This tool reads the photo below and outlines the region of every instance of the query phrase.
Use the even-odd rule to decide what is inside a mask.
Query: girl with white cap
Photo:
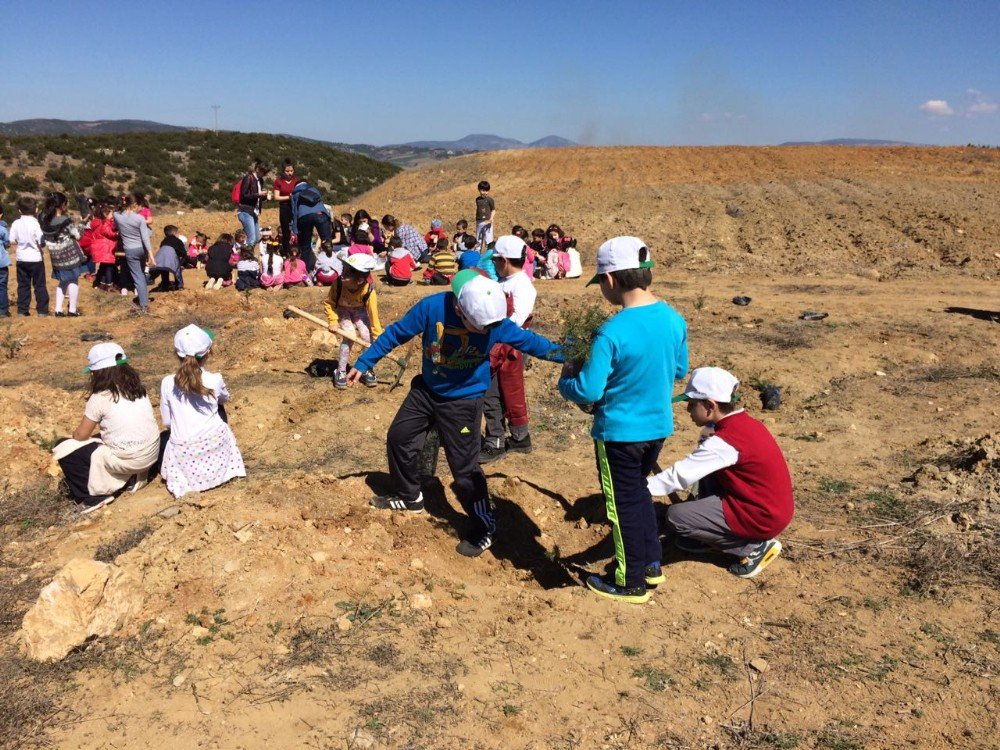
[[[148,396],[138,374],[129,364],[124,351],[117,343],[103,342],[92,347],[88,356],[88,367],[83,370],[90,375],[89,394],[82,419],[71,438],[60,441],[53,449],[53,455],[62,469],[71,492],[83,513],[89,513],[110,503],[131,481],[133,492],[146,484],[147,471],[156,463],[159,446],[159,431]],[[100,437],[94,437],[93,432],[100,427]]]
[[[181,361],[178,371],[164,378],[161,385],[160,404],[162,421],[170,432],[164,453],[161,472],[169,491],[178,498],[189,492],[207,490],[218,486],[233,478],[246,476],[244,463],[235,438],[226,421],[223,404],[231,398],[222,375],[204,370],[203,366],[210,354],[214,341],[214,334],[191,323],[176,333],[174,339],[175,352]]]

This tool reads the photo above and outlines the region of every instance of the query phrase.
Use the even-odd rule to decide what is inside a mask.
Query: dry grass
[[[153,532],[154,528],[146,523],[136,528],[124,532],[109,542],[99,546],[95,552],[94,559],[100,562],[112,563],[121,555],[136,547]]]
[[[21,488],[11,489],[8,484],[0,492],[0,526],[6,533],[23,534],[39,528],[43,528],[56,524],[68,516],[72,505],[66,498],[61,485],[54,487],[50,481],[40,480]]]
[[[938,594],[953,586],[967,585],[971,581],[977,581],[995,589],[1000,588],[1000,535],[995,532],[991,534],[970,532],[959,537],[953,536],[944,537],[936,536],[929,537],[911,552],[906,564],[909,575],[907,585],[910,590],[919,594]]]

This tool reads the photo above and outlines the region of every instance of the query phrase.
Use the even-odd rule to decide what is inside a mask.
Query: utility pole
[[[214,111],[214,130],[215,134],[218,134],[218,111],[221,105],[211,105],[211,107]]]

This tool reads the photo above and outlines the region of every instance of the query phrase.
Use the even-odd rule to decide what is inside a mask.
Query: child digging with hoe
[[[586,579],[587,588],[601,596],[631,603],[643,603],[649,599],[648,585],[662,584],[661,550],[652,497],[645,480],[653,469],[665,438],[673,433],[671,401],[674,380],[684,376],[688,368],[686,325],[680,314],[647,290],[652,282],[652,262],[644,242],[636,237],[620,236],[604,242],[597,253],[597,273],[589,284],[599,283],[603,297],[623,309],[602,325],[594,338],[589,356],[581,366],[568,362],[559,381],[560,394],[576,404],[594,404],[594,419],[591,434],[595,442],[598,472],[614,541],[615,565],[613,580],[594,575]]]
[[[508,344],[531,355],[552,361],[561,361],[556,344],[518,326],[507,317],[507,300],[499,284],[470,268],[456,274],[448,291],[432,295],[416,303],[400,320],[390,326],[357,361],[346,378],[352,386],[383,357],[418,334],[422,336],[422,371],[411,382],[411,389],[392,422],[387,435],[388,464],[394,487],[392,494],[372,498],[374,508],[419,513],[425,508],[420,486],[419,456],[428,430],[436,426],[454,479],[453,490],[472,523],[457,547],[458,554],[476,558],[493,544],[496,525],[485,476],[479,465],[483,397],[490,382],[490,352],[496,344]]]

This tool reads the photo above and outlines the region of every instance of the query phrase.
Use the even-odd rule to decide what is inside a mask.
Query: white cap
[[[494,256],[498,257],[523,260],[525,258],[526,246],[525,242],[520,238],[514,235],[503,235],[496,240],[494,248]]]
[[[466,318],[477,327],[484,329],[507,318],[507,300],[499,283],[492,280],[473,269],[466,269],[457,273],[452,281],[452,287],[459,307]]]
[[[730,403],[735,400],[736,390],[740,381],[727,371],[718,367],[704,367],[693,370],[683,394],[674,400],[710,400],[720,403]]]
[[[361,273],[369,273],[374,270],[377,264],[376,258],[372,255],[365,253],[348,254],[348,257],[343,261],[346,265]]]
[[[103,342],[95,345],[91,348],[88,354],[88,365],[82,372],[89,373],[108,368],[127,362],[127,358],[123,349],[120,345],[112,342]]]
[[[200,359],[206,355],[214,343],[214,334],[193,324],[191,324],[176,333],[174,339],[175,351],[179,357],[193,356]]]
[[[597,284],[602,274],[618,271],[652,267],[653,263],[646,245],[640,238],[629,236],[620,236],[608,240],[600,246],[597,255],[597,271],[594,277],[587,284]],[[644,261],[640,257],[640,251],[646,247],[646,257]]]

